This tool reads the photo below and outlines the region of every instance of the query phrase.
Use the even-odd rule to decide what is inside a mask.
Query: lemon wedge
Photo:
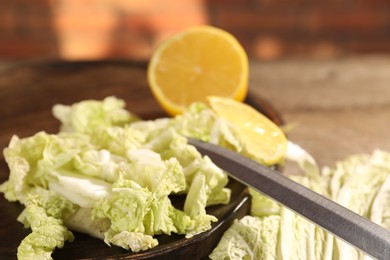
[[[284,157],[287,147],[287,140],[285,135],[281,129],[278,126],[265,116],[247,104],[243,103],[227,98],[212,96],[214,97],[208,97],[208,102],[210,106],[215,112],[216,114],[228,122],[243,143],[245,149],[249,156],[266,165],[271,165],[279,163]]]

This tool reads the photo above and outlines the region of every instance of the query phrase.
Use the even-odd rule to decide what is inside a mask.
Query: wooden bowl
[[[77,62],[40,61],[20,64],[0,72],[0,123],[1,127],[0,138],[0,149],[4,149],[14,133],[20,137],[26,137],[43,130],[49,133],[57,133],[60,125],[51,114],[51,107],[56,103],[69,104],[86,99],[102,99],[108,96],[116,96],[126,101],[127,109],[145,119],[150,119],[168,116],[160,108],[149,90],[146,79],[146,64],[123,61]],[[213,224],[211,230],[188,239],[178,235],[167,236],[163,235],[158,237],[160,245],[148,251],[137,253],[132,253],[118,247],[108,247],[103,241],[75,232],[75,242],[65,244],[64,248],[55,250],[53,254],[53,259],[195,259],[206,259],[218,242],[222,234],[232,223],[234,219],[240,218],[249,213],[250,207],[250,199],[246,187],[231,179],[228,186],[232,189],[232,199],[228,205],[214,206],[207,209],[208,213],[216,216],[220,220]],[[17,248],[21,241],[30,231],[23,228],[23,225],[15,220],[23,209],[22,204],[7,202],[1,194],[0,199],[1,220],[0,225],[0,259],[16,259]],[[282,119],[276,110],[263,98],[250,93],[245,100],[280,126]],[[2,154],[0,160],[0,183],[4,182],[8,177],[9,171]],[[174,198],[174,203],[181,203],[181,198]]]

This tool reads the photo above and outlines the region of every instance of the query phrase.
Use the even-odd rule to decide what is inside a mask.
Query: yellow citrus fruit
[[[157,47],[152,56],[148,66],[148,72],[147,76],[148,82],[153,94],[162,107],[168,114],[173,115],[181,114],[191,102],[206,102],[206,97],[210,95],[228,97],[240,101],[245,99],[248,89],[248,59],[244,50],[235,37],[223,30],[210,26],[197,26],[178,33],[169,38]]]
[[[285,135],[281,129],[269,119],[265,116],[250,106],[248,105],[231,99],[218,97],[209,97],[208,100],[209,104],[213,111],[228,122],[238,135],[244,146],[249,156],[264,164],[269,165],[277,164],[284,157],[287,147],[287,140]]]

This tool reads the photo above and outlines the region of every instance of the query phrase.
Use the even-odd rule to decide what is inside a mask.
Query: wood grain
[[[365,55],[323,60],[304,59],[300,58],[280,60],[272,62],[254,62],[250,63],[251,72],[249,81],[253,92],[260,94],[272,103],[281,114],[286,122],[295,126],[288,134],[289,140],[303,147],[315,158],[320,167],[327,166],[333,166],[337,161],[342,160],[353,154],[370,153],[377,149],[390,151],[390,133],[388,129],[390,125],[390,55]],[[286,167],[286,173],[291,174],[292,167]]]

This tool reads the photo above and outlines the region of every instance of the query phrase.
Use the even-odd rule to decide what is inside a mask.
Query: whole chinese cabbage
[[[238,220],[225,232],[216,248],[210,255],[210,259],[322,259],[326,260],[341,259],[372,259],[370,257],[288,209],[260,193],[250,190],[252,197],[251,215]],[[389,222],[390,210],[390,153],[378,150],[372,154],[358,155],[351,156],[339,162],[333,167],[324,167],[320,173],[312,157],[297,145],[290,143],[286,158],[295,162],[301,167],[304,174],[290,177],[296,181],[332,199],[346,207],[388,229],[390,228]]]

